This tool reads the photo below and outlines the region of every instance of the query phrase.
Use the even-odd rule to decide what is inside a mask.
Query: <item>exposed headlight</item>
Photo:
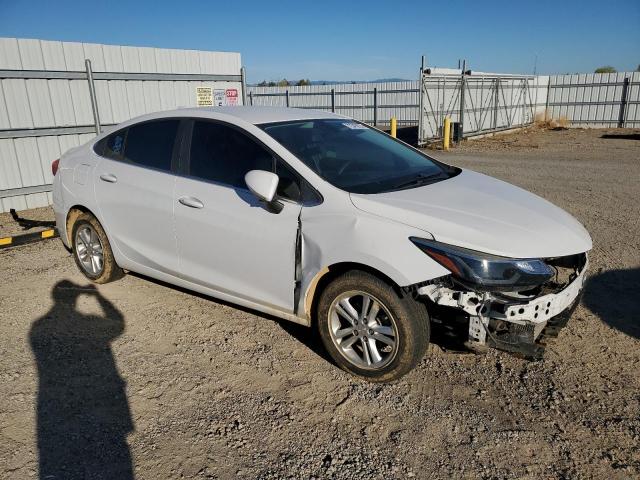
[[[543,261],[539,259],[516,259],[497,256],[415,237],[409,239],[420,249],[452,273],[457,279],[475,289],[489,291],[521,291],[530,289],[540,285],[553,277],[555,272]]]

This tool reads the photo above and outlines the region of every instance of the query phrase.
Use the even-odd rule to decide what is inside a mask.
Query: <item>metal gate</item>
[[[420,92],[420,106],[418,143],[423,146],[431,141],[442,137],[442,128],[445,117],[461,124],[463,136],[467,137],[533,124],[537,98],[536,76],[491,75],[475,74],[468,72],[464,75],[438,74],[429,74],[428,70],[421,73]]]

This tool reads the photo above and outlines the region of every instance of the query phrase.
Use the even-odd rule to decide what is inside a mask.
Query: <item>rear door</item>
[[[186,147],[188,163],[185,177],[178,177],[175,190],[176,228],[181,274],[185,279],[221,292],[289,312],[293,311],[296,239],[301,205],[295,198],[300,189],[288,181],[284,172],[279,172],[283,179],[279,193],[283,209],[278,213],[271,212],[249,192],[244,181],[244,174],[253,169],[275,171],[277,160],[270,151],[244,131],[226,124],[196,119],[191,126],[192,133]]]
[[[176,178],[174,173],[177,163],[179,119],[160,119],[136,124],[111,135],[98,144],[96,148],[102,159],[95,170],[95,182],[96,196],[103,223],[110,240],[125,258],[128,265],[121,266],[134,269],[141,266],[165,273],[176,274],[178,265],[175,236],[173,230],[173,194]]]

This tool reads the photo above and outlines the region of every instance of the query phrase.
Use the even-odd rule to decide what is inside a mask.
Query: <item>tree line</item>
[[[302,79],[295,81],[290,81],[286,79],[283,79],[278,81],[268,81],[264,80],[257,84],[257,86],[262,87],[272,87],[279,86],[277,87],[299,86],[306,86],[311,85],[310,79]]]

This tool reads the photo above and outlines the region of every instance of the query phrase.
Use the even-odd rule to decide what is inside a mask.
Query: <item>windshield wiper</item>
[[[432,175],[427,175],[420,173],[422,174],[418,174],[410,180],[400,183],[391,187],[391,190],[410,188],[415,186],[419,186],[424,185],[431,182],[435,178],[441,177],[442,173],[430,174]]]

